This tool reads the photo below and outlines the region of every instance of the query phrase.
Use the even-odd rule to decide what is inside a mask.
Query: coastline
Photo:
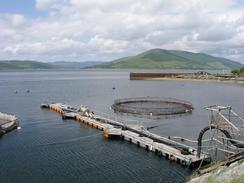
[[[230,74],[211,74],[206,72],[188,73],[147,73],[149,72],[141,73],[135,73],[131,72],[130,75],[130,80],[142,80],[155,81],[166,80],[187,81],[206,82],[210,82],[225,83],[240,84],[244,84],[244,77],[240,76],[238,77],[234,75]]]
[[[244,180],[244,159],[242,159],[238,161],[233,163],[228,166],[224,165],[220,166],[217,168],[209,172],[199,176],[191,177],[190,180],[187,181],[187,183],[206,183],[217,182],[215,183],[226,182],[232,183],[243,182]]]
[[[205,82],[222,83],[237,84],[244,84],[244,79],[242,80],[226,80],[210,79],[204,79],[188,78],[139,78],[135,79],[130,79],[133,80],[138,80],[153,81],[165,81],[169,80],[176,81],[188,81],[201,82]]]

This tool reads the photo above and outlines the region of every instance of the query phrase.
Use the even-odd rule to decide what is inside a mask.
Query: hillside
[[[12,70],[19,69],[51,69],[56,68],[55,66],[47,63],[45,63],[34,61],[11,60],[9,61],[0,61],[0,70],[5,70],[14,69]]]
[[[212,56],[202,53],[195,53],[183,51],[170,50],[158,49],[153,49],[142,53],[135,56],[127,57],[116,60],[102,64],[97,65],[89,68],[103,68],[124,69],[128,69],[132,68],[135,69],[234,69],[239,68],[244,66],[237,62],[228,59],[217,57]]]
[[[93,66],[96,65],[100,64],[103,62],[93,61],[78,62],[74,62],[60,61],[56,61],[58,62],[54,62],[50,63],[50,64],[60,68],[75,69],[80,69]]]
[[[6,61],[0,60],[0,70],[7,70],[26,69],[81,69],[87,67],[93,66],[99,64],[103,63],[101,62],[92,61],[82,62],[68,62],[62,61],[45,63],[36,61],[22,60],[8,60]]]

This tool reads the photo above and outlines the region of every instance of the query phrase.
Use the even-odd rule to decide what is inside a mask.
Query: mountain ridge
[[[55,68],[54,66],[48,63],[46,63],[30,60],[1,60],[0,63],[0,70],[7,70],[14,69],[12,70],[18,69],[16,70],[23,69],[51,69]]]
[[[156,48],[156,49],[149,50],[141,53],[134,56],[125,57],[101,64],[90,67],[88,68],[95,68],[118,69],[234,69],[239,68],[244,66],[243,64],[224,58],[220,57],[216,57],[203,53],[194,53],[186,51],[172,50],[168,50]]]
[[[224,69],[229,70],[237,69],[243,67],[244,65],[235,61],[220,57],[216,57],[203,53],[194,53],[186,51],[174,50],[168,50],[156,48],[156,49],[149,50],[141,53],[134,56],[129,56],[121,58],[108,62],[89,61],[83,62],[69,62],[65,61],[49,62],[42,62],[31,60],[0,60],[0,70],[5,70],[36,69],[91,69],[95,68],[110,69],[187,69],[216,70],[220,70]]]
[[[94,61],[76,62],[59,61],[55,62],[43,62],[31,60],[0,60],[0,70],[16,70],[35,69],[83,69],[83,68],[99,64],[103,63],[102,62]]]

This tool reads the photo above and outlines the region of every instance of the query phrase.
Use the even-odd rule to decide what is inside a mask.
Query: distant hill
[[[66,61],[53,62],[45,63],[36,61],[22,60],[0,60],[0,70],[14,70],[19,69],[17,70],[26,69],[81,69],[87,67],[93,66],[99,64],[103,63],[101,62],[90,61],[84,62],[64,62]]]
[[[101,64],[104,62],[93,61],[77,62],[72,62],[62,61],[59,61],[50,63],[51,64],[55,66],[55,67],[64,68],[68,68],[72,69],[73,68],[80,69],[93,66],[96,65]]]
[[[147,51],[137,55],[123,58],[109,62],[97,65],[90,67],[91,68],[96,68],[129,69],[183,69],[234,69],[239,68],[244,66],[237,62],[224,58],[211,56],[203,53],[195,53],[184,51],[171,50],[157,49],[154,49]]]
[[[0,61],[0,70],[19,69],[51,69],[56,68],[55,66],[47,63],[44,63],[35,61],[31,61],[27,60],[29,61],[17,60],[11,60],[7,61]]]

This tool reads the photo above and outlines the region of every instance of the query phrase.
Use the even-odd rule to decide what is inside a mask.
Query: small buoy
[[[18,125],[17,130],[20,130],[22,128],[19,126]]]
[[[111,89],[115,90],[117,88],[114,87]]]

